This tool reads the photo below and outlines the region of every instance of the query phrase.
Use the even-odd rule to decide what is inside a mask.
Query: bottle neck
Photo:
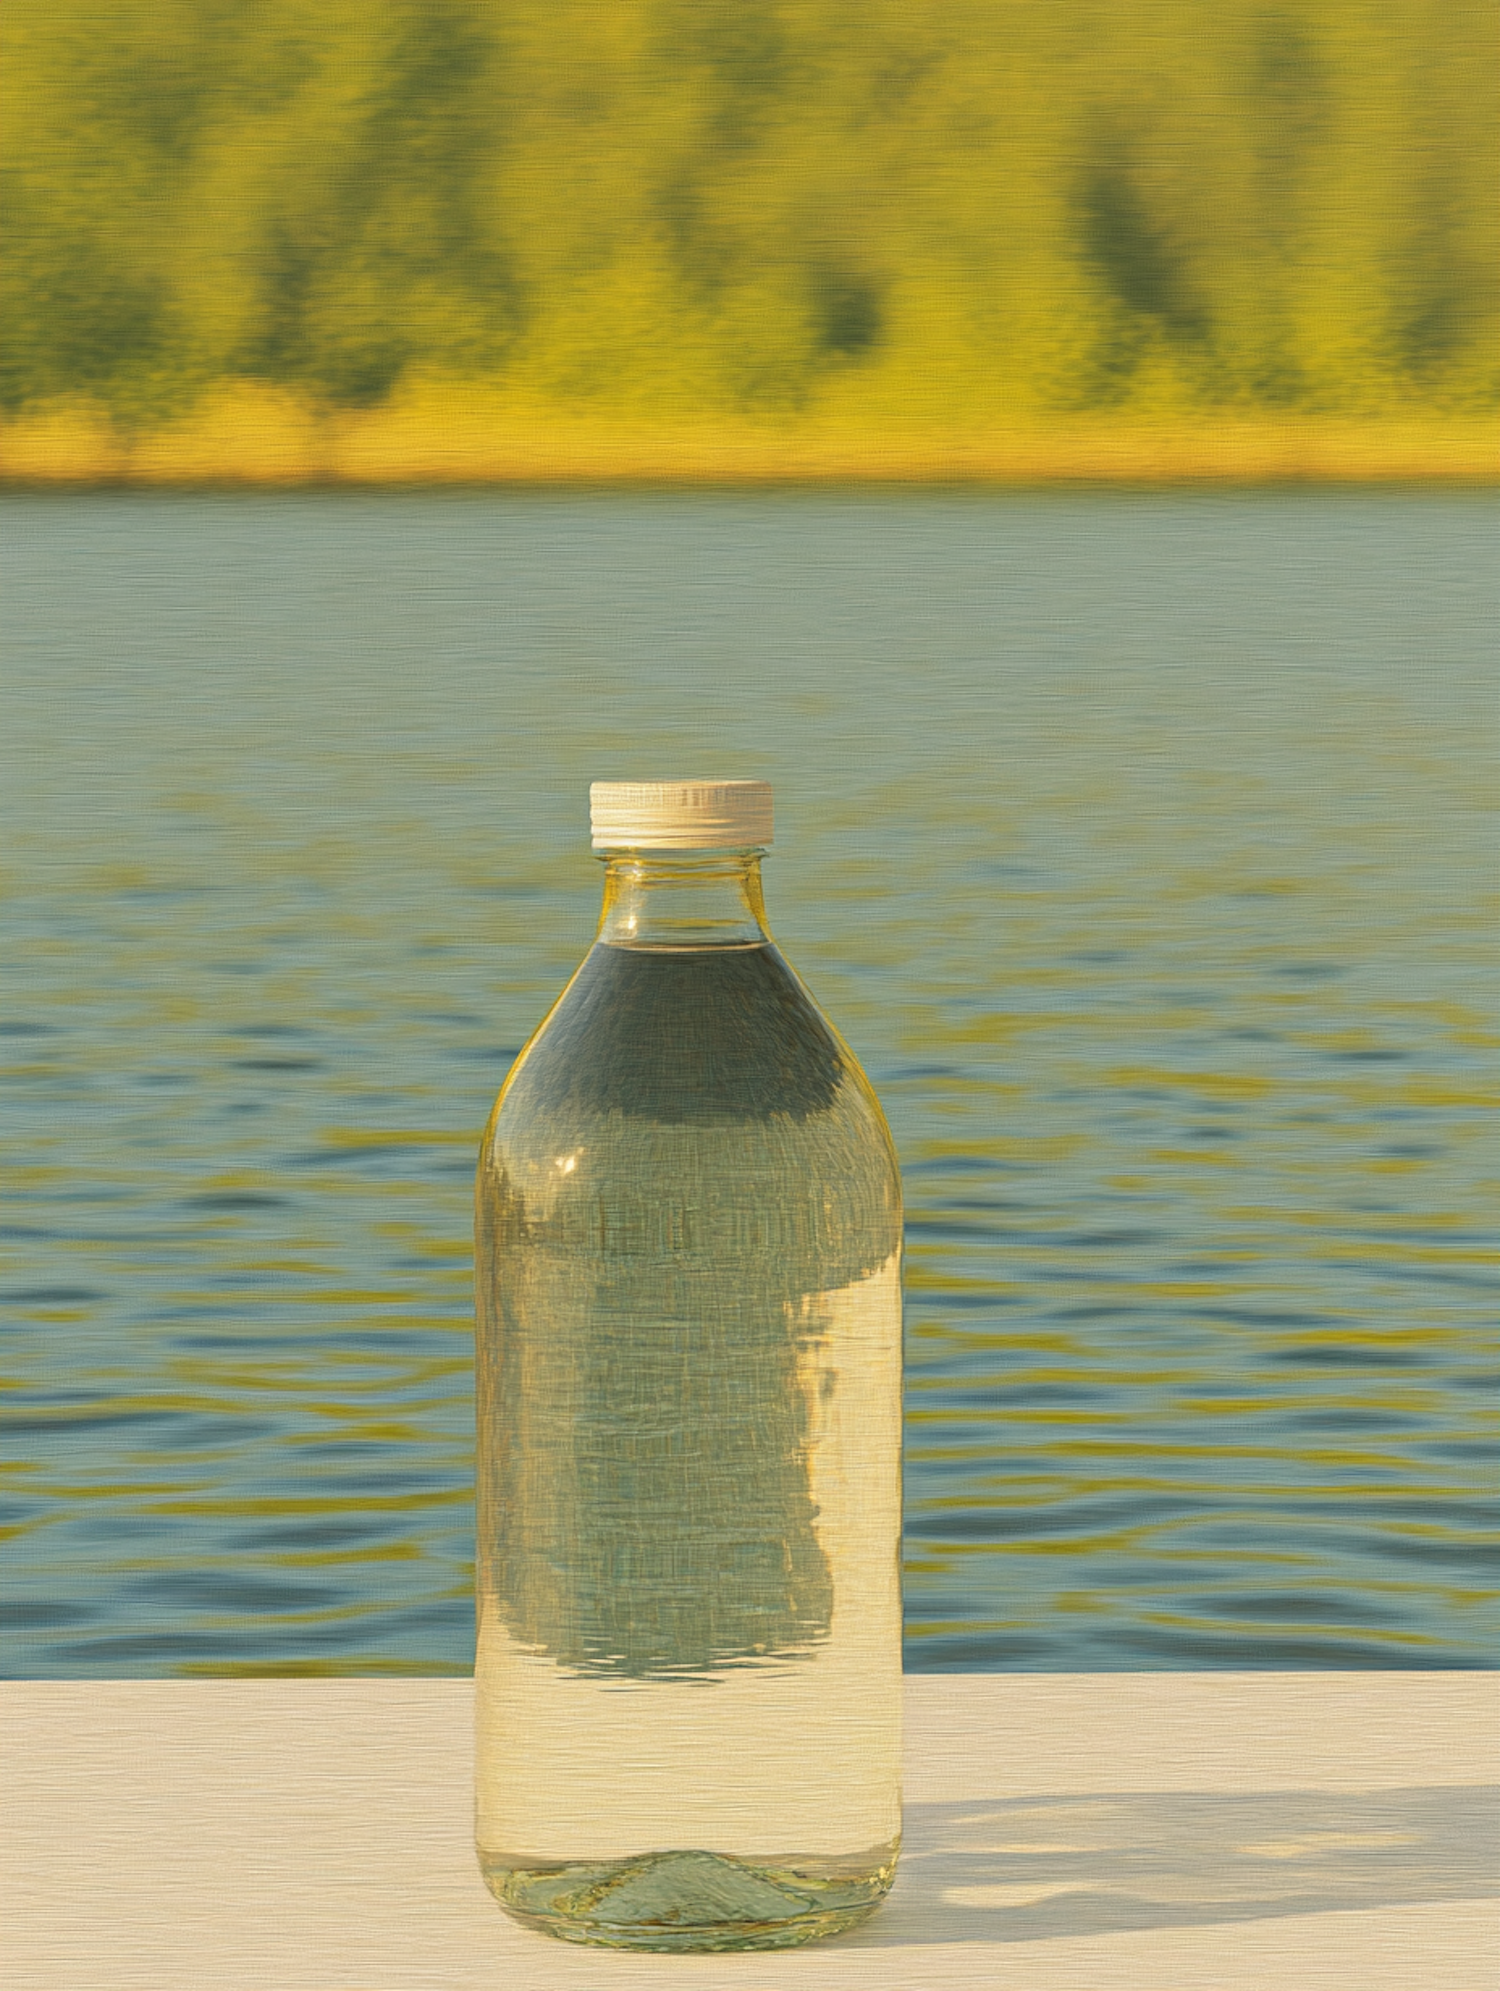
[[[600,943],[649,950],[693,949],[765,945],[771,938],[766,927],[760,876],[761,850],[719,851],[605,851],[606,873],[603,908],[597,938]]]

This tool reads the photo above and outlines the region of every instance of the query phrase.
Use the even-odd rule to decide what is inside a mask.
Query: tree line
[[[1098,409],[1471,410],[1500,402],[1500,14],[1483,0],[818,0],[109,0],[10,0],[5,22],[1,399],[10,409],[84,395],[131,422],[160,419],[224,380],[269,381],[329,406],[373,406],[417,378],[496,383],[535,403],[654,413],[844,409],[881,419],[963,420]]]

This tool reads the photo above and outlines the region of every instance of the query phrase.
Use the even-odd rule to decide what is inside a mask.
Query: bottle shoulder
[[[900,1177],[884,1115],[858,1063],[780,955],[772,948],[699,950],[689,957],[596,947],[527,1048],[498,1101],[481,1150],[478,1201],[481,1232],[519,1244],[585,1250],[661,1249],[704,1259],[780,1250],[877,1264],[900,1247]]]
[[[701,1127],[776,1123],[780,1129],[827,1116],[871,1119],[883,1132],[884,1118],[858,1062],[774,944],[677,950],[633,948],[596,943],[519,1058],[497,1102],[494,1126],[515,1127],[534,1120],[615,1115],[660,1126]]]

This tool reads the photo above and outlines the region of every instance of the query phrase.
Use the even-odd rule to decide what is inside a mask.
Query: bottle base
[[[609,1863],[522,1865],[481,1860],[485,1881],[508,1914],[526,1926],[568,1942],[591,1946],[659,1952],[756,1950],[792,1947],[830,1937],[856,1925],[870,1915],[888,1892],[895,1865],[894,1851],[872,1872],[822,1876],[785,1864],[755,1864],[705,1850],[655,1852]]]

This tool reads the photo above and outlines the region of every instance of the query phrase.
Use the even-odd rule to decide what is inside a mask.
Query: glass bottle
[[[595,945],[510,1072],[482,1142],[477,1189],[478,1561],[476,1842],[486,1883],[517,1920],[573,1941],[649,1951],[788,1947],[851,1926],[878,1904],[892,1881],[900,1834],[900,1181],[886,1120],[858,1064],[774,946],[765,926],[758,870],[771,833],[766,783],[594,784],[594,845],[607,863],[603,914]]]

